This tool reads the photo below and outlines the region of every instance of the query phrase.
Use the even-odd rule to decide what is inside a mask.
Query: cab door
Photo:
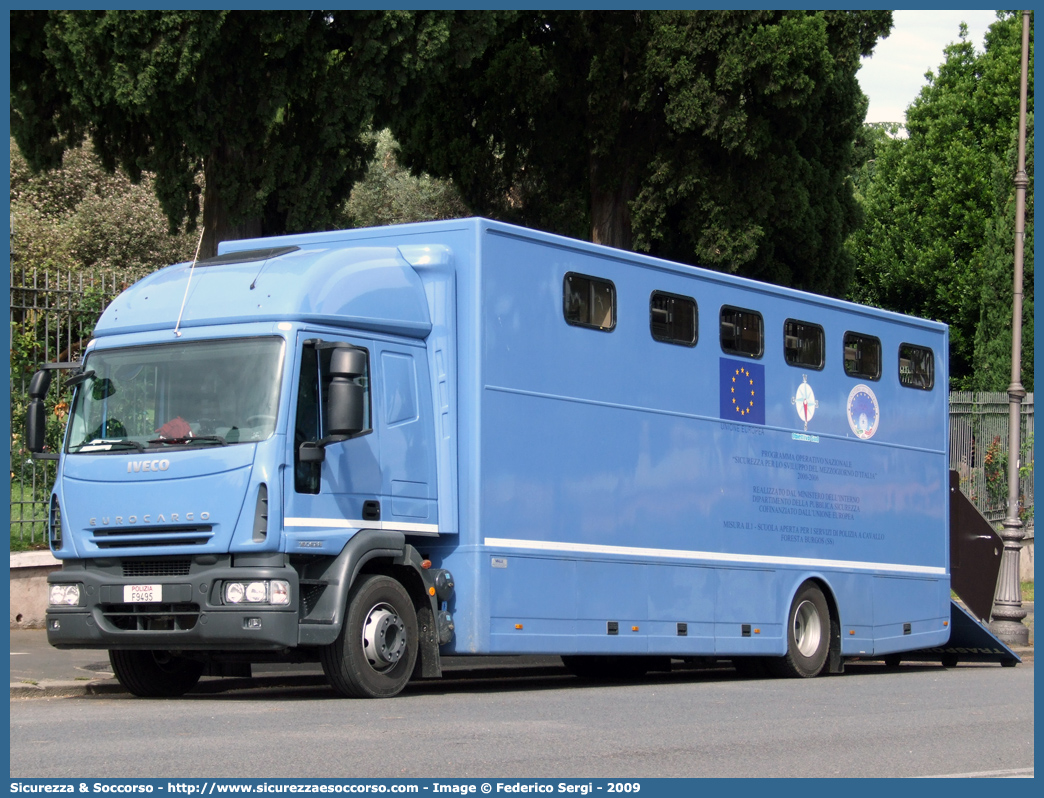
[[[373,422],[374,401],[371,374],[374,357],[374,342],[364,338],[302,332],[297,340],[295,384],[288,438],[287,466],[284,470],[284,525],[287,553],[338,554],[349,538],[360,528],[381,528],[382,471],[380,457],[380,432]],[[346,440],[327,443],[322,461],[309,461],[301,456],[301,444],[323,439],[323,408],[328,396],[331,344],[348,344],[366,352],[366,373],[355,378],[364,389],[363,429]]]

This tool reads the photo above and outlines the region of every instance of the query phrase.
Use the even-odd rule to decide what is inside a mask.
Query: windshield
[[[92,352],[85,362],[70,417],[67,449],[69,453],[150,449],[177,446],[221,445],[261,441],[274,434],[284,349],[282,338],[256,338],[179,343]]]

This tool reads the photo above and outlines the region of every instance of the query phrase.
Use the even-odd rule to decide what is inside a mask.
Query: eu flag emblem
[[[764,366],[756,363],[720,358],[720,418],[724,420],[744,422],[765,425],[765,393]]]

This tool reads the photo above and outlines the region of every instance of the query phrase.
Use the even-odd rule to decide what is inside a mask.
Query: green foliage
[[[891,12],[705,11],[590,12],[517,12],[500,16],[488,47],[461,60],[460,68],[406,87],[402,101],[388,112],[388,120],[410,167],[453,179],[468,206],[485,215],[563,233],[781,283],[827,292],[842,292],[853,267],[841,244],[859,220],[849,181],[854,140],[865,114],[865,100],[854,77],[860,59],[891,26]]]
[[[71,148],[59,169],[34,174],[15,143],[11,141],[11,231],[12,301],[29,309],[12,308],[10,366],[12,520],[33,520],[32,524],[12,523],[13,550],[29,547],[29,536],[40,542],[46,516],[52,468],[37,462],[35,470],[23,442],[28,401],[25,391],[34,371],[45,361],[78,361],[103,308],[112,298],[112,292],[165,265],[191,257],[196,239],[188,234],[171,235],[151,188],[151,176],[145,173],[137,186],[119,173],[108,173],[88,146]],[[59,451],[72,393],[65,386],[67,372],[57,371],[45,401],[45,445],[48,452]],[[63,293],[24,298],[20,294],[23,275],[29,284],[61,286]],[[104,292],[91,278],[110,271]]]
[[[999,436],[995,436],[986,450],[983,461],[988,507],[1007,509],[1008,485],[1008,455]],[[1020,443],[1019,476],[1020,486],[1032,484],[1033,474],[1033,435]],[[1020,491],[1019,502],[1019,517],[1025,524],[1032,519],[1035,505],[1026,503],[1024,494]]]
[[[363,137],[378,99],[395,100],[399,85],[424,68],[426,57],[439,53],[439,12],[430,12],[425,28],[414,14],[400,12],[251,11],[12,11],[12,132],[33,169],[55,168],[65,152],[87,132],[105,169],[119,168],[135,182],[151,171],[155,193],[172,229],[195,228],[203,192],[204,255],[213,254],[219,239],[331,228],[355,180],[362,176],[373,146]]]
[[[1032,434],[1022,441],[1020,456],[1019,473],[1020,484],[1034,486],[1034,438]],[[1034,503],[1026,504],[1024,493],[1020,498],[1020,518],[1026,523],[1030,523],[1034,515]]]
[[[107,172],[88,144],[66,152],[61,168],[36,173],[32,171],[16,143],[12,139],[10,168],[11,238],[11,266],[17,274],[23,269],[57,269],[81,273],[112,269],[128,284],[165,265],[191,258],[197,238],[187,233],[171,235],[154,194],[151,175],[144,173],[136,185],[123,174]]]
[[[990,506],[1002,506],[1006,503],[1007,491],[1007,454],[1002,449],[1000,436],[995,436],[987,448],[984,458],[985,483],[988,501]]]
[[[887,123],[866,123],[856,135],[853,151],[853,158],[856,168],[851,177],[856,200],[862,205],[865,191],[872,181],[876,172],[877,159],[890,141],[902,133],[902,124]]]
[[[24,433],[28,401],[22,389],[38,366],[40,358],[40,345],[32,327],[23,327],[11,322],[11,439],[10,446],[11,468],[11,551],[26,550],[33,547],[30,543],[46,546],[46,530],[47,504],[50,493],[50,482],[46,479],[34,478],[29,462],[30,454],[25,448]],[[49,393],[45,426],[45,440],[50,452],[57,451],[61,442],[68,405],[68,391],[62,392],[55,390]],[[33,523],[14,523],[18,521],[30,521]]]
[[[12,482],[10,506],[11,510],[10,551],[15,552],[47,548],[47,520],[48,508],[47,501],[49,493],[39,490],[33,491],[31,487]]]
[[[398,146],[388,130],[374,135],[376,146],[374,158],[370,163],[365,178],[355,185],[345,209],[345,226],[365,227],[468,216],[468,210],[451,182],[438,180],[425,173],[415,177],[402,167],[397,160]]]
[[[981,252],[982,274],[979,289],[978,319],[974,333],[972,374],[966,382],[975,390],[1005,391],[1011,380],[1011,339],[1016,200],[1012,177],[1017,170],[1017,142],[1013,140],[1003,160],[994,158],[993,183],[994,213],[986,224],[985,240]],[[1026,196],[1023,265],[1023,320],[1021,340],[1022,352],[1021,382],[1027,391],[1032,392],[1034,388],[1034,311],[1033,163],[1033,118],[1030,114],[1027,126],[1026,170],[1030,181]]]
[[[1011,285],[1014,212],[1013,146],[1017,132],[1022,14],[1002,11],[987,35],[985,52],[977,54],[963,29],[960,40],[944,49],[945,60],[907,111],[907,138],[874,139],[873,156],[856,176],[866,221],[849,243],[858,263],[850,299],[949,323],[951,387],[969,390],[1005,390],[1010,378]],[[1023,384],[1032,391],[1032,246],[1027,247],[1026,326]],[[1030,100],[1032,104],[1032,40],[1031,36]],[[1032,154],[1032,138],[1026,151]]]
[[[39,365],[39,349],[37,340],[31,328],[25,328],[11,322],[11,379],[10,383],[11,401],[12,462],[29,456],[24,447],[23,433],[25,429],[26,411],[28,403],[24,393],[24,387]],[[16,479],[13,472],[12,479]]]
[[[113,298],[94,288],[88,288],[77,299],[77,308],[65,310],[63,315],[67,318],[59,320],[56,313],[42,310],[30,310],[21,320],[11,322],[10,379],[12,447],[12,459],[22,462],[29,457],[23,438],[29,401],[26,391],[33,374],[48,360],[75,362],[79,360],[103,308]],[[57,452],[60,448],[72,393],[65,385],[65,370],[59,370],[53,373],[52,384],[45,399],[46,410],[45,445],[48,452]],[[53,330],[64,329],[75,331],[79,338],[70,342],[68,348],[59,354],[51,350],[48,357],[48,342],[42,340],[41,328],[46,326]],[[25,480],[19,472],[11,478],[20,482]]]

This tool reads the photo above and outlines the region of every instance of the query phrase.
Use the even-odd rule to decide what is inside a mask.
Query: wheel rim
[[[373,607],[369,612],[363,625],[362,639],[363,651],[371,667],[377,671],[385,671],[398,663],[406,649],[406,636],[405,625],[392,606],[384,602]]]
[[[819,612],[812,602],[805,600],[798,607],[794,615],[793,628],[794,640],[797,648],[801,655],[810,659],[818,650],[822,639],[822,623]]]

